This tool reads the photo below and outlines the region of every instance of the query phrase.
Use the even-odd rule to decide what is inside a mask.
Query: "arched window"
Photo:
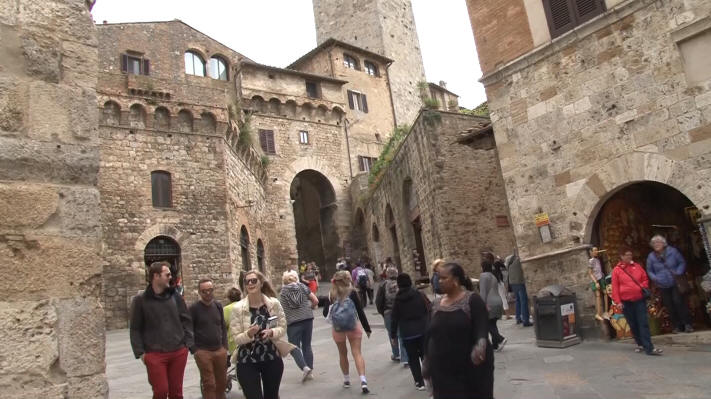
[[[373,63],[368,61],[364,61],[364,68],[367,74],[373,76],[379,76],[378,70],[377,66]]]
[[[357,70],[361,70],[358,62],[356,58],[348,54],[344,53],[343,56],[343,62],[345,67]]]
[[[200,55],[196,53],[191,51],[187,51],[184,56],[185,60],[185,73],[190,75],[201,76],[205,77],[205,63]]]
[[[120,123],[120,106],[116,103],[112,101],[107,101],[104,105],[102,116],[103,122],[106,125],[118,126]]]
[[[243,224],[240,231],[240,242],[242,261],[242,266],[243,270],[248,271],[246,270],[251,270],[251,264],[249,252],[249,244],[250,244],[248,231]]]
[[[179,244],[174,240],[167,236],[158,236],[149,241],[144,250],[144,260],[146,267],[149,267],[153,262],[166,261],[170,263],[171,276],[171,283],[174,283],[181,274],[180,262],[181,256],[181,250]],[[147,276],[147,269],[146,271],[146,278]]]
[[[193,131],[193,118],[191,112],[184,109],[179,111],[178,116],[178,131],[185,133],[189,133]]]
[[[215,117],[212,113],[208,112],[203,112],[201,115],[202,127],[201,131],[208,133],[215,133],[216,129],[216,121]]]
[[[211,57],[209,64],[209,76],[214,79],[220,80],[227,81],[228,79],[227,63],[223,59],[219,57]]]
[[[154,118],[154,123],[153,127],[158,130],[169,130],[170,126],[170,111],[166,108],[161,106],[155,109]]]
[[[379,242],[380,239],[379,234],[379,230],[376,224],[374,223],[372,226],[372,240],[375,242]]]
[[[132,128],[139,128],[141,129],[145,127],[146,114],[143,106],[139,104],[133,104],[129,109],[129,123]]]
[[[151,174],[152,200],[153,207],[172,207],[172,182],[171,173],[164,171],[153,171]]]
[[[264,248],[263,243],[261,239],[257,239],[257,261],[258,267],[260,272],[265,273],[264,266]]]

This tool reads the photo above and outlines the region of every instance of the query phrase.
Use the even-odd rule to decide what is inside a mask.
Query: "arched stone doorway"
[[[626,185],[614,192],[603,202],[594,220],[590,242],[606,251],[603,257],[605,273],[610,273],[619,258],[618,254],[623,247],[632,249],[635,260],[646,267],[646,259],[651,250],[649,240],[654,234],[660,234],[666,238],[669,244],[679,249],[687,263],[687,273],[692,281],[708,271],[708,260],[698,222],[699,213],[697,208],[683,193],[668,185],[651,181],[643,181]],[[694,292],[688,297],[690,308],[697,324],[705,322],[703,307],[703,295],[699,292]],[[671,328],[667,320],[662,319],[661,332],[670,332]]]
[[[365,224],[365,216],[362,208],[357,208],[355,215],[355,220],[353,225],[351,243],[352,241],[352,258],[359,259],[368,258],[368,249],[367,234]]]
[[[392,245],[392,260],[396,265],[399,270],[402,271],[402,266],[401,261],[399,244],[396,225],[392,209],[390,205],[391,204],[387,204],[385,214],[385,222],[390,234],[391,241]]]
[[[420,216],[420,212],[417,195],[414,188],[412,179],[406,178],[403,182],[402,194],[403,206],[407,213],[408,219],[412,227],[412,238],[416,246],[412,251],[412,260],[415,271],[419,273],[419,277],[428,277],[422,235],[422,221]]]
[[[299,262],[303,261],[308,262],[314,261],[324,273],[325,276],[330,276],[334,271],[339,252],[339,238],[334,218],[337,206],[335,192],[331,183],[324,175],[317,171],[308,169],[298,173],[292,181],[290,189],[290,196],[293,208]]]
[[[159,261],[166,261],[170,263],[171,275],[172,273],[171,285],[175,285],[179,278],[182,283],[181,252],[179,244],[169,236],[157,236],[149,241],[144,250],[144,260],[146,267],[146,279],[148,268],[151,263]]]

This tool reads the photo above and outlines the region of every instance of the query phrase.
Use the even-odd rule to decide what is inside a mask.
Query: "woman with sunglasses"
[[[244,274],[244,281],[247,297],[234,304],[230,329],[233,335],[235,343],[238,347],[236,357],[238,380],[247,399],[278,399],[280,385],[284,367],[281,357],[285,356],[296,347],[282,340],[286,332],[286,319],[281,305],[272,287],[263,274],[255,270],[250,270]]]

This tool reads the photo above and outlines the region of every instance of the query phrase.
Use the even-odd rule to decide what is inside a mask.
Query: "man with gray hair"
[[[660,235],[654,235],[650,241],[650,245],[654,250],[648,254],[646,265],[648,277],[661,289],[663,306],[666,307],[670,317],[673,333],[677,333],[682,330],[688,333],[693,332],[693,329],[685,299],[686,292],[681,292],[676,281],[677,278],[685,279],[686,264],[684,259],[680,252],[672,246],[667,244],[666,239]]]

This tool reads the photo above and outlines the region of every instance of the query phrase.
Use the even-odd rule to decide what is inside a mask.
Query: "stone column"
[[[99,193],[96,186],[99,163],[98,112],[96,94],[98,66],[97,39],[89,8],[93,2],[84,0],[0,0],[0,175],[0,263],[4,272],[0,284],[0,389],[2,398],[105,398],[107,394],[104,359],[105,332],[103,311],[100,305],[101,278]]]

